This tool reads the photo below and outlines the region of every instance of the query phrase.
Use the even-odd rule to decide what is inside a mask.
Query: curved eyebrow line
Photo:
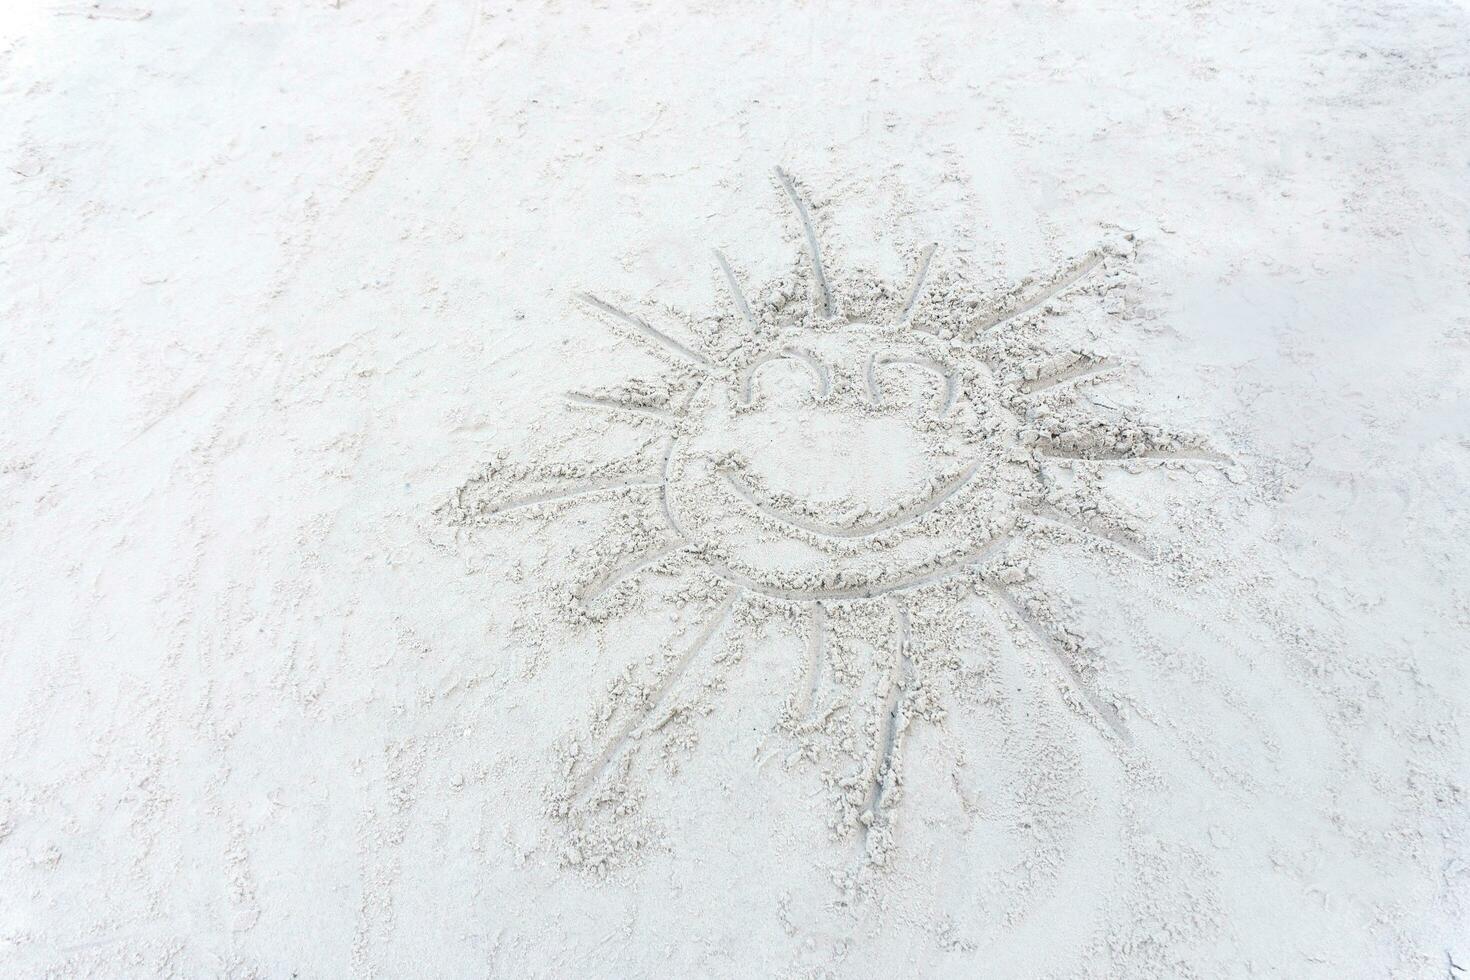
[[[777,351],[773,351],[759,357],[746,367],[741,376],[740,405],[750,405],[753,399],[753,386],[756,373],[764,366],[772,361],[784,358],[791,358],[802,362],[817,378],[819,385],[819,397],[826,397],[830,391],[830,378],[826,369],[815,356],[795,348],[787,348]]]
[[[883,356],[874,354],[869,360],[866,376],[866,383],[870,400],[875,404],[881,395],[875,373],[877,367],[890,364],[908,364],[932,371],[945,381],[945,389],[937,406],[939,417],[945,417],[953,408],[959,396],[959,384],[958,373],[939,362],[930,358],[903,356]]]

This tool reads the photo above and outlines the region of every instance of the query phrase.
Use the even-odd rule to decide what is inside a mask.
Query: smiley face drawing
[[[916,253],[906,285],[830,279],[813,216],[795,179],[777,168],[774,182],[789,204],[805,255],[789,278],[749,295],[723,252],[713,258],[727,297],[718,345],[681,339],[675,326],[585,292],[578,297],[585,310],[668,364],[661,382],[571,394],[571,405],[648,431],[648,451],[606,467],[495,465],[461,487],[438,515],[461,530],[515,520],[552,521],[593,498],[628,502],[646,533],[593,558],[567,603],[574,615],[599,618],[653,575],[689,575],[701,583],[702,617],[645,677],[614,692],[585,735],[569,744],[551,811],[575,823],[623,808],[619,786],[635,776],[649,741],[696,719],[700,676],[717,669],[716,637],[758,617],[780,617],[798,625],[807,642],[787,710],[791,733],[799,733],[843,704],[839,678],[825,666],[842,622],[882,623],[872,703],[846,736],[860,745],[836,821],[855,835],[867,866],[884,863],[901,795],[904,735],[925,713],[918,703],[931,656],[914,641],[914,600],[932,594],[976,596],[996,607],[1043,664],[1079,721],[1121,752],[1131,744],[1127,701],[1097,684],[1105,663],[1080,636],[1060,623],[1050,598],[1012,557],[1015,546],[1071,541],[1147,562],[1154,560],[1125,515],[1061,477],[1074,470],[1226,464],[1200,441],[1089,401],[1088,386],[1125,368],[1120,362],[1047,342],[1048,320],[1079,304],[1102,308],[1129,283],[1131,236],[1117,237],[1045,274],[999,289],[974,286],[932,245]]]

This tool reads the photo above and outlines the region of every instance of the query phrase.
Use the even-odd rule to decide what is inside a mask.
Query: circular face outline
[[[995,395],[994,379],[977,374],[966,376],[935,353],[929,338],[897,335],[869,322],[854,321],[819,329],[787,329],[731,378],[709,376],[695,385],[684,401],[688,425],[672,437],[665,461],[666,511],[677,532],[707,554],[707,565],[718,577],[771,597],[799,601],[871,597],[933,581],[989,558],[1009,537],[1021,513],[1019,499],[1030,495],[1035,475],[1008,457],[1019,422]],[[759,377],[766,366],[785,357],[811,375],[810,407],[836,415],[839,424],[858,425],[871,418],[900,419],[916,434],[927,458],[948,457],[953,464],[933,472],[915,492],[877,511],[849,508],[834,519],[804,499],[765,490],[749,469],[742,444],[729,430],[763,411]],[[907,400],[892,398],[898,389],[883,378],[896,370],[932,374],[939,383]],[[979,423],[998,417],[1007,419],[999,431]]]

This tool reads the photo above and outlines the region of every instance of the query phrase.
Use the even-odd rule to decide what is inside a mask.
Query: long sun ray
[[[1100,250],[1093,250],[1059,274],[1037,285],[1037,291],[1029,294],[1024,293],[1014,296],[1011,303],[1003,310],[989,319],[976,325],[974,330],[978,333],[998,328],[1014,321],[1061,294],[1084,279],[1101,264],[1104,256]]]
[[[760,330],[759,325],[740,286],[736,276],[730,264],[720,249],[714,249],[713,253],[723,272],[727,285],[737,309],[746,322],[755,330]]]
[[[616,567],[590,584],[578,594],[577,599],[587,609],[602,596],[626,579],[637,574],[646,568],[687,547],[690,542],[681,539],[644,553],[621,565]]]
[[[778,166],[775,173],[796,210],[806,238],[814,274],[821,297],[823,317],[830,319],[834,315],[830,289],[824,269],[817,237],[809,213],[798,192],[793,180],[785,170]]]
[[[879,739],[874,752],[874,760],[869,775],[867,796],[859,815],[865,828],[864,835],[880,819],[883,796],[892,782],[900,750],[908,691],[913,681],[913,666],[910,654],[911,643],[909,613],[899,602],[891,600],[895,620],[892,661],[880,724]]]
[[[1039,646],[1049,654],[1071,689],[1089,708],[1095,717],[1124,744],[1131,744],[1131,738],[1115,710],[1098,699],[1072,661],[1069,653],[1042,625],[1018,598],[1007,587],[987,582],[988,590],[1010,611],[1013,616],[1034,638]]]
[[[577,392],[570,392],[566,397],[568,402],[574,406],[617,412],[629,413],[656,419],[668,423],[676,421],[681,415],[665,409],[635,404],[608,397],[593,396]]]
[[[644,708],[631,716],[599,756],[578,781],[574,793],[574,799],[581,800],[601,778],[608,768],[620,755],[630,741],[662,728],[674,715],[668,712],[655,722],[650,720],[660,709],[669,692],[684,675],[728,617],[740,594],[739,588],[731,588],[690,645],[660,681]]]
[[[504,501],[488,509],[485,514],[496,515],[538,505],[571,501],[587,496],[627,489],[662,487],[662,481],[644,481],[612,480],[585,484],[575,488],[550,491]]]
[[[683,359],[708,370],[714,367],[713,362],[706,357],[652,326],[642,319],[610,304],[590,293],[586,292],[578,294],[578,299],[592,308],[631,328],[635,335]]]
[[[906,323],[909,319],[921,296],[933,256],[937,248],[937,244],[929,244],[920,255],[918,266],[913,283],[898,318],[898,323]]]
[[[1080,449],[1076,450],[1044,445],[1038,450],[1042,455],[1050,459],[1062,462],[1124,463],[1129,462],[1168,462],[1173,461],[1206,463],[1220,465],[1230,465],[1234,461],[1228,456],[1203,450],[1188,450],[1154,449],[1135,451]]]

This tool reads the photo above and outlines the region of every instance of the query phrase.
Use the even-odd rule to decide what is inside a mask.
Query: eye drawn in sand
[[[712,256],[728,305],[703,331],[588,292],[577,297],[582,309],[668,365],[657,377],[567,396],[570,408],[647,433],[643,450],[612,462],[495,463],[459,488],[437,516],[460,531],[518,520],[554,524],[595,501],[623,506],[630,515],[580,551],[585,564],[563,598],[571,616],[595,624],[643,600],[651,583],[688,580],[675,601],[694,615],[644,670],[618,679],[600,712],[568,740],[551,809],[570,829],[567,863],[604,868],[623,849],[608,828],[635,813],[654,745],[687,745],[737,656],[726,655],[740,637],[771,622],[802,637],[803,656],[771,696],[787,699],[782,732],[796,747],[787,764],[799,764],[814,737],[847,744],[845,768],[833,781],[834,828],[853,841],[860,870],[887,864],[900,827],[905,739],[914,725],[942,714],[928,680],[940,658],[921,618],[930,610],[977,597],[997,612],[1024,651],[1042,663],[1078,722],[1121,754],[1132,744],[1126,694],[1099,685],[1106,658],[1061,621],[1059,602],[1028,573],[1025,557],[1061,543],[1081,544],[1134,563],[1154,560],[1132,523],[1096,491],[1098,480],[1064,480],[1069,471],[1225,464],[1200,441],[1090,401],[1087,386],[1116,375],[1124,365],[1087,351],[1058,349],[1048,336],[1049,320],[1074,308],[1108,309],[1108,299],[1129,282],[1132,247],[1127,235],[1008,288],[977,287],[937,245],[916,252],[907,281],[893,285],[867,277],[833,278],[808,201],[793,177],[778,168],[774,178],[804,248],[792,274],[762,289],[749,289],[723,251]]]

